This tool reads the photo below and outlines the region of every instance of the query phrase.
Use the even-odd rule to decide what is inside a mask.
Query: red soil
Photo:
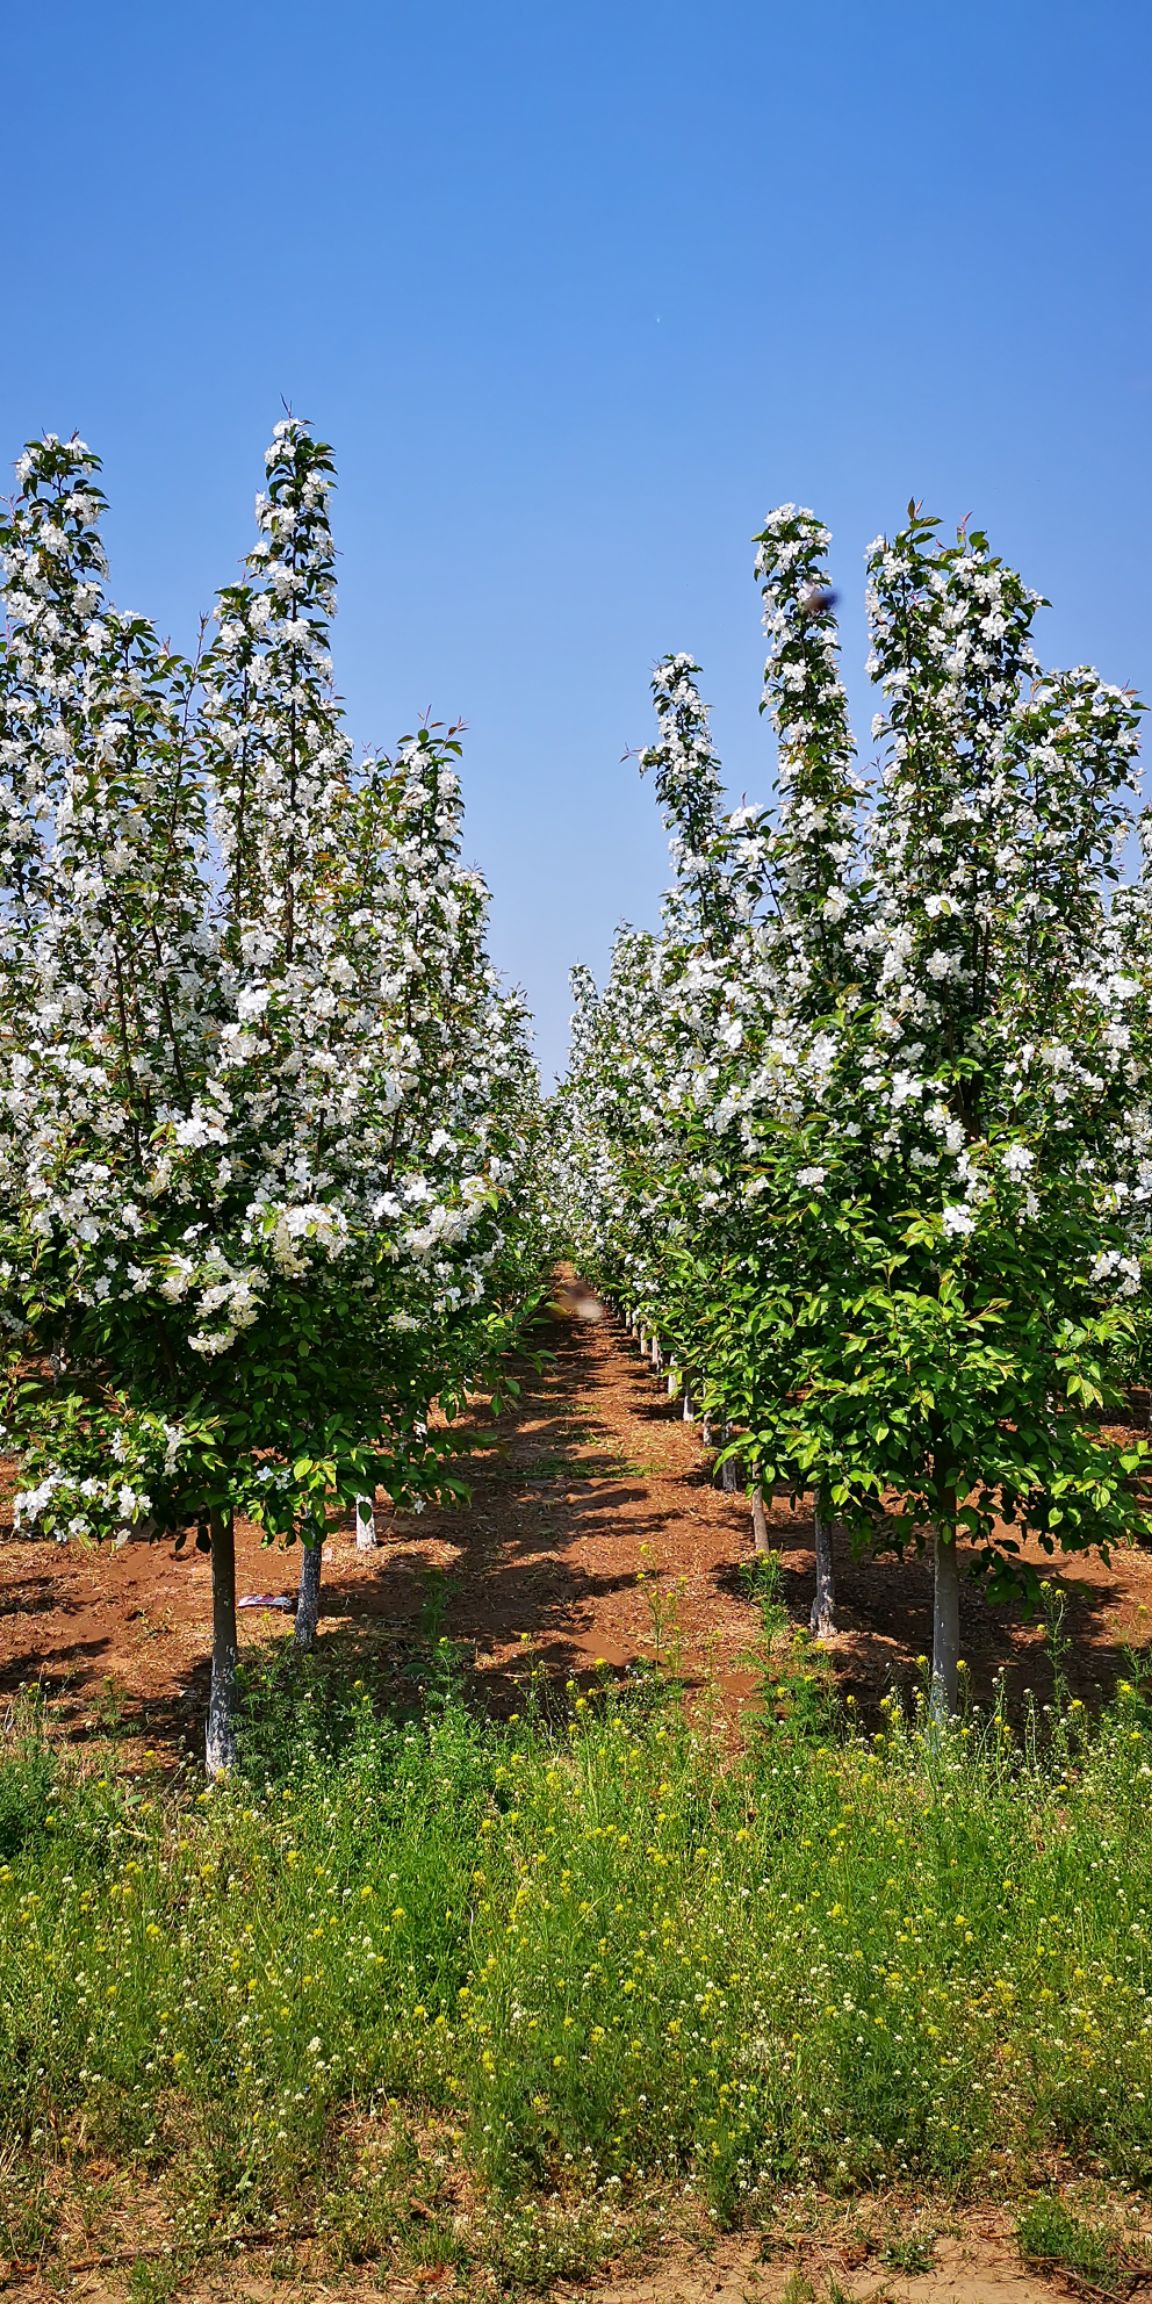
[[[614,1674],[662,1652],[696,1687],[712,1680],[728,1708],[755,1694],[760,1679],[751,1653],[758,1619],[741,1574],[752,1550],[747,1503],[712,1486],[697,1427],[686,1425],[613,1320],[592,1324],[557,1306],[542,1340],[551,1357],[538,1373],[528,1367],[518,1410],[486,1428],[489,1444],[471,1466],[472,1503],[456,1512],[378,1514],[379,1549],[357,1554],[350,1527],[334,1529],[326,1546],[321,1643],[338,1643],[348,1668],[389,1693],[419,1684],[435,1630],[457,1641],[477,1693],[497,1710],[515,1709],[532,1665],[559,1679],[592,1677],[600,1659]],[[194,1550],[132,1542],[115,1554],[18,1541],[0,1524],[0,1695],[39,1682],[64,1733],[114,1730],[168,1752],[199,1749],[206,1692],[210,1613],[209,1562]],[[853,1560],[843,1546],[837,1561],[839,1633],[830,1651],[839,1682],[870,1713],[887,1685],[913,1680],[930,1637],[930,1571],[923,1560]],[[1152,1553],[1125,1549],[1107,1565],[1091,1554],[1044,1565],[1067,1595],[1072,1692],[1096,1704],[1126,1669],[1126,1650],[1152,1638]],[[993,1607],[976,1584],[963,1588],[963,1646],[977,1696],[987,1697],[1001,1669],[1013,1702],[1031,1685],[1042,1702],[1051,1688],[1042,1629],[1018,1607]],[[773,1535],[782,1555],[781,1593],[795,1619],[806,1622],[813,1584],[810,1519],[780,1498],[772,1504]],[[292,1594],[300,1556],[261,1547],[257,1531],[239,1531],[240,1592]],[[252,1609],[240,1617],[246,1649],[289,1636],[292,1619]]]

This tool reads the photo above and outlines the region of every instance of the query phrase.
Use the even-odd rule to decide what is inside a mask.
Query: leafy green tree
[[[645,1049],[647,1165],[638,1187],[610,1095],[589,1096],[583,1047],[570,1109],[593,1112],[603,1191],[589,1223],[611,1245],[644,1209],[649,1320],[679,1324],[678,1346],[753,1484],[812,1491],[824,1555],[833,1514],[862,1546],[933,1542],[936,1572],[933,1688],[938,1709],[955,1706],[959,1630],[958,1537],[996,1588],[1036,1582],[1020,1551],[1029,1532],[1050,1549],[1111,1541],[1146,1524],[1142,1450],[1113,1443],[1101,1425],[1131,1353],[1149,1173],[1146,1054],[1131,1019],[1146,1008],[1145,906],[1113,907],[1117,860],[1129,827],[1137,716],[1132,700],[1085,669],[1042,676],[1030,639],[1039,600],[975,533],[947,545],[913,507],[906,528],[870,551],[871,668],[885,695],[873,732],[886,749],[864,816],[836,655],[825,532],[811,514],[784,506],[758,539],[770,650],[764,693],[779,740],[779,809],[770,838],[754,823],[754,869],[731,893],[727,934],[689,918],[701,868],[684,869],[648,972],[662,992],[657,1060]],[[600,1029],[591,1072],[627,1101],[624,1044]],[[713,789],[708,820],[713,875],[726,841]],[[724,875],[706,881],[724,908]]]
[[[11,1340],[10,1433],[25,1466],[19,1513],[64,1539],[203,1527],[212,1547],[214,1632],[209,1767],[232,1760],[236,1655],[234,1529],[237,1512],[306,1546],[299,1635],[313,1636],[324,1514],[382,1487],[399,1500],[451,1488],[451,1435],[430,1417],[490,1369],[538,1280],[540,1241],[531,1189],[536,1094],[520,1004],[501,992],[484,950],[484,886],[461,866],[458,739],[426,728],[388,759],[355,766],[331,689],[326,627],[333,603],[329,451],[291,418],[276,428],[247,580],[221,597],[216,643],[196,669],[161,648],[144,619],[120,617],[103,597],[92,458],[77,445],[34,445],[4,539],[10,631],[2,678],[13,837],[0,902],[6,928],[0,1005],[9,1091],[0,1116],[3,1312]]]

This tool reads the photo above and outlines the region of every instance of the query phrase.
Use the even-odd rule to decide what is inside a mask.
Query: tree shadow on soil
[[[924,1684],[932,1633],[932,1553],[860,1555],[839,1534],[834,1544],[837,1632],[828,1649],[839,1688],[872,1717],[885,1693]],[[1017,1597],[993,1602],[983,1582],[965,1575],[960,1592],[961,1646],[971,1700],[986,1708],[1001,1694],[1010,1716],[1018,1720],[1029,1700],[1042,1707],[1055,1698],[1056,1682],[1044,1614]],[[1058,1557],[1042,1565],[1041,1573],[1064,1608],[1061,1676],[1065,1693],[1095,1712],[1112,1699],[1119,1679],[1145,1670],[1152,1625],[1135,1622],[1127,1636],[1119,1627],[1116,1594],[1108,1584],[1091,1580],[1070,1561]],[[780,1553],[779,1590],[793,1624],[808,1624],[815,1590],[814,1529],[810,1515],[798,1511],[771,1531]],[[740,1569],[724,1567],[716,1579],[724,1590],[739,1590]]]
[[[444,1639],[470,1698],[498,1716],[522,1709],[533,1672],[559,1691],[649,1670],[662,1642],[690,1693],[712,1686],[733,1714],[754,1690],[759,1615],[746,1578],[751,1548],[746,1499],[719,1493],[699,1438],[612,1321],[594,1327],[552,1314],[539,1324],[536,1352],[519,1365],[520,1399],[500,1419],[469,1418],[459,1467],[472,1488],[467,1507],[414,1515],[377,1510],[378,1551],[358,1556],[346,1526],[332,1527],[317,1670],[323,1678],[364,1680],[377,1707],[406,1714],[417,1709],[445,1662]],[[45,1691],[65,1736],[111,1735],[169,1752],[198,1754],[208,1687],[206,1566],[190,1555],[177,1564],[171,1546],[133,1547],[133,1589],[107,1578],[101,1616],[68,1585],[68,1564],[23,1554],[0,1599],[0,1695],[34,1681]],[[842,1538],[836,1544],[839,1632],[828,1653],[838,1688],[870,1718],[889,1688],[915,1686],[931,1636],[931,1573],[925,1558],[856,1558]],[[1141,1600],[1127,1586],[1122,1607],[1107,1572],[1056,1560],[1043,1571],[1067,1598],[1068,1690],[1094,1710],[1129,1667],[1129,1643],[1146,1644]],[[984,1590],[966,1580],[962,1594],[962,1644],[975,1700],[987,1704],[1002,1673],[1010,1708],[1051,1700],[1052,1674],[1041,1625],[1018,1605],[992,1606]],[[806,1627],[814,1583],[811,1517],[776,1500],[772,1540],[780,1549],[779,1592],[794,1626]],[[241,1562],[242,1585],[293,1592],[300,1555],[259,1549],[249,1531]],[[245,1670],[257,1674],[283,1655],[290,1623],[245,1617]],[[1140,1554],[1144,1593],[1152,1604],[1152,1569]]]

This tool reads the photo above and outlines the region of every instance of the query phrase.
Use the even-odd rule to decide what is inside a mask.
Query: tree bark
[[[754,1552],[760,1556],[767,1556],[771,1550],[769,1529],[762,1488],[758,1482],[753,1488],[751,1498],[752,1509]]]
[[[317,1631],[320,1599],[323,1537],[318,1531],[316,1541],[303,1543],[298,1603],[295,1620],[295,1644],[298,1650],[308,1652],[314,1647]]]
[[[651,1348],[651,1359],[653,1368],[656,1373],[660,1373],[663,1369],[664,1364],[662,1350],[658,1338],[653,1336]]]
[[[676,1397],[679,1385],[679,1372],[673,1364],[668,1370],[667,1379],[667,1395],[670,1400]]]
[[[358,1550],[376,1549],[376,1538],[374,1518],[373,1499],[368,1496],[361,1496],[356,1499],[355,1513],[356,1535],[356,1545]]]
[[[682,1415],[685,1422],[691,1423],[695,1421],[691,1392],[686,1385],[682,1397]]]
[[[738,1462],[735,1457],[727,1457],[723,1464],[721,1472],[721,1484],[724,1492],[732,1494],[738,1493],[742,1484],[740,1479]],[[724,1434],[724,1443],[727,1444],[731,1434],[726,1426]]]
[[[816,1640],[825,1640],[835,1633],[834,1609],[835,1602],[833,1556],[833,1540],[834,1522],[818,1493],[814,1502],[814,1535],[816,1578],[815,1593],[810,1616],[810,1629]]]
[[[954,1716],[958,1709],[959,1611],[959,1569],[954,1525],[940,1524],[936,1528],[930,1706],[933,1718],[942,1722]]]
[[[237,1635],[234,1520],[231,1511],[210,1514],[213,1637],[210,1689],[205,1748],[206,1768],[210,1778],[216,1779],[235,1765],[237,1757],[236,1724],[238,1644]]]

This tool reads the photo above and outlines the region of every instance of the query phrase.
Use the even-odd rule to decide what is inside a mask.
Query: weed
[[[150,2257],[138,2256],[129,2269],[127,2284],[128,2304],[168,2304],[178,2291],[181,2281],[181,2270],[175,2259],[170,2255]]]
[[[176,1630],[171,1608],[166,1608],[155,1616],[145,1606],[140,1606],[134,1613],[132,1620],[133,1636],[138,1645],[144,1645],[157,1640],[171,1637]]]
[[[39,1733],[38,1707],[26,1706],[12,1716],[7,1726],[7,1754],[0,1772],[0,1861],[13,1858],[21,1849],[43,1837],[55,1795],[58,1769],[52,1752]]]
[[[49,1753],[34,1722],[12,1722],[0,1784],[0,2244],[17,2261],[50,2248],[60,2186],[82,2191],[59,2140],[82,2136],[93,2184],[133,2168],[152,2171],[189,2251],[271,2225],[282,2251],[313,2230],[339,2261],[447,2263],[457,2247],[513,2284],[570,2277],[626,2242],[641,2202],[685,2182],[718,2218],[751,2217],[778,2188],[971,2183],[1010,2152],[1024,2181],[1060,2151],[1141,2187],[1152,2177],[1152,1848],[1147,1829],[1152,1716],[1133,1694],[1077,1739],[1074,1770],[1057,1747],[1014,1746],[996,1717],[932,1735],[891,1701],[873,1738],[803,1712],[806,1647],[772,1653],[781,1699],[734,1754],[650,1671],[640,1686],[570,1687],[564,1710],[528,1693],[521,1717],[497,1725],[468,1713],[442,1637],[444,1677],[419,1717],[379,1716],[364,1685],[278,1655],[247,1673],[242,1771],[216,1789],[95,1773]],[[1021,2246],[1102,2282],[1109,2244],[1045,2197],[1021,2219]],[[911,2272],[928,2244],[906,2234],[890,2244],[888,2262]]]
[[[886,2266],[912,2276],[924,2275],[932,2271],[935,2263],[935,2244],[930,2236],[915,2231],[902,2236],[890,2239],[882,2251],[882,2260]]]
[[[640,1548],[641,1565],[637,1572],[636,1582],[646,1603],[652,1630],[643,1643],[651,1649],[650,1667],[661,1679],[670,1683],[678,1680],[683,1662],[684,1638],[681,1622],[681,1605],[688,1586],[686,1579],[681,1577],[672,1582],[666,1581],[663,1572],[653,1561],[649,1545],[642,1544]]]
[[[799,2268],[792,2268],[785,2281],[781,2296],[781,2304],[814,2304],[815,2291],[810,2281]]]
[[[43,2256],[51,2245],[58,2222],[58,2209],[49,2187],[47,2170],[27,2163],[16,2139],[11,2139],[0,2152],[0,2258],[21,2264]]]
[[[124,1724],[127,1695],[124,1685],[115,1674],[109,1674],[102,1679],[93,1701],[93,1713],[97,1725],[104,1735],[113,1736],[119,1733]]]
[[[1066,1591],[1046,1578],[1040,1585],[1040,1600],[1045,1626],[1045,1643],[1052,1673],[1054,1710],[1060,1718],[1067,1714],[1069,1697],[1068,1666],[1072,1645],[1066,1624],[1068,1602]]]
[[[826,1658],[805,1633],[794,1628],[780,1590],[781,1557],[778,1551],[752,1557],[741,1566],[741,1581],[759,1616],[759,1637],[747,1660],[761,1675],[765,1707],[770,1715],[787,1724],[792,1735],[820,1737],[828,1732],[833,1710],[833,1685]]]
[[[754,1556],[744,1561],[740,1568],[740,1580],[747,1595],[757,1608],[765,1659],[769,1658],[773,1646],[790,1626],[789,1610],[781,1595],[781,1556],[778,1550]]]
[[[1022,2255],[1030,2262],[1052,2265],[1100,2288],[1117,2284],[1117,2249],[1109,2234],[1073,2213],[1064,2201],[1054,2195],[1038,2195],[1023,2211],[1017,2225],[1017,2241]]]

